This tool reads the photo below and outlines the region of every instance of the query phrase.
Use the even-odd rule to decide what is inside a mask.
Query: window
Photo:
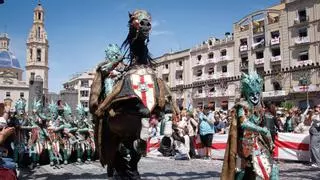
[[[38,16],[38,20],[41,20],[41,13],[39,11]]]
[[[214,52],[213,54],[212,52],[208,54],[208,59],[210,59],[214,58]]]
[[[211,75],[214,73],[214,67],[210,67],[208,70],[208,74]]]
[[[176,78],[179,80],[183,80],[183,76],[182,73],[178,73],[180,74],[177,74]]]
[[[166,80],[164,81],[169,82],[169,77],[167,76],[163,78]]]
[[[20,92],[20,98],[24,98],[24,92]]]
[[[282,90],[281,84],[279,82],[275,81],[271,84],[273,84],[273,88],[275,91],[280,90]]]
[[[83,91],[80,91],[80,96],[83,97],[89,97],[89,91],[85,90],[81,90]]]
[[[203,91],[202,88],[198,88],[197,91],[198,94],[202,94]]]
[[[10,97],[10,92],[6,92],[6,97]]]
[[[209,92],[215,92],[215,87],[210,87]]]
[[[262,78],[264,74],[264,67],[260,67],[256,68],[257,75],[258,73]]]
[[[168,64],[165,64],[165,69],[169,69],[169,68]]]
[[[202,70],[197,70],[196,75],[198,77],[202,76]]]
[[[33,79],[35,79],[35,73],[33,72],[30,73],[30,78]]]
[[[40,63],[41,59],[41,49],[37,49],[37,61],[39,61]]]
[[[247,38],[243,38],[245,39],[240,39],[240,44],[241,46],[246,45],[247,45]]]
[[[179,61],[179,66],[183,66],[183,62],[181,61]]]
[[[307,37],[308,36],[308,32],[306,27],[304,28],[299,29],[298,33],[299,35],[299,37]]]
[[[279,38],[280,34],[279,31],[275,31],[271,32],[271,37],[272,39],[277,38]]]
[[[81,80],[81,87],[89,87],[89,81],[87,80]]]
[[[88,108],[88,103],[89,105],[88,101],[81,101],[81,103],[84,108]]]
[[[225,66],[222,66],[222,73],[226,73],[227,71],[227,65],[223,65]]]
[[[224,50],[221,50],[220,55],[222,56],[226,56],[227,52],[225,48]]]
[[[208,43],[210,46],[213,44],[211,40],[209,40]]]
[[[309,58],[308,51],[303,51],[299,53],[299,59],[297,60],[301,61],[305,61],[310,59]]]
[[[273,57],[281,55],[281,53],[280,48],[276,48],[278,49],[272,49],[272,55]]]
[[[300,10],[298,11],[299,21],[302,22],[303,22],[307,21],[307,16],[305,8],[304,10]]]
[[[261,52],[256,52],[256,59],[260,59],[264,58],[264,54],[263,51],[259,51]]]
[[[30,60],[32,60],[33,55],[33,51],[30,47],[29,53],[30,51]]]
[[[39,26],[36,31],[36,38],[39,40],[40,39],[40,35],[41,29]]]
[[[203,56],[199,55],[197,57],[198,61],[200,61],[202,57]]]
[[[221,104],[221,109],[225,111],[229,110],[228,109],[228,101],[222,101]]]

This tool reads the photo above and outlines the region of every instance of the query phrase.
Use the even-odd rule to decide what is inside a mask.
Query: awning
[[[308,55],[308,51],[303,51],[298,54],[300,55]]]

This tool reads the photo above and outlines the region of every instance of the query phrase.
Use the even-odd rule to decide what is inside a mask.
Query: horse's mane
[[[129,23],[129,32],[124,42],[122,43],[121,48],[123,52],[129,52],[128,56],[129,66],[129,67],[136,64],[140,64],[152,66],[154,65],[154,63],[153,59],[152,59],[147,46],[149,41],[149,38],[145,39],[147,40],[142,40],[138,38],[138,35],[135,28],[130,25],[132,20],[130,20]]]

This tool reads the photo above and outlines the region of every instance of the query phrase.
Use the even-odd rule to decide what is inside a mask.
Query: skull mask
[[[130,22],[129,20],[130,25],[130,28],[133,28],[138,34],[138,38],[143,40],[148,39],[150,33],[151,27],[151,18],[150,14],[146,11],[142,10],[136,10],[131,14],[129,13]]]
[[[241,81],[241,90],[243,94],[248,102],[250,106],[256,106],[259,104],[260,104],[261,97],[262,85],[263,81],[262,80],[256,72],[253,73],[249,75],[245,74],[243,74]]]

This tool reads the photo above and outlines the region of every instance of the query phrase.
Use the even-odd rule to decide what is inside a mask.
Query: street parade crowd
[[[55,102],[51,102],[48,107],[44,107],[41,101],[34,100],[31,113],[26,113],[26,101],[20,98],[15,104],[14,108],[6,110],[0,120],[0,168],[6,168],[16,170],[17,168],[28,167],[32,169],[41,164],[49,164],[55,168],[61,168],[63,164],[67,164],[75,161],[78,163],[89,162],[96,158],[92,121],[88,119],[88,113],[84,107],[80,104],[76,107],[76,117],[72,116],[72,108],[67,104],[62,106]]]

